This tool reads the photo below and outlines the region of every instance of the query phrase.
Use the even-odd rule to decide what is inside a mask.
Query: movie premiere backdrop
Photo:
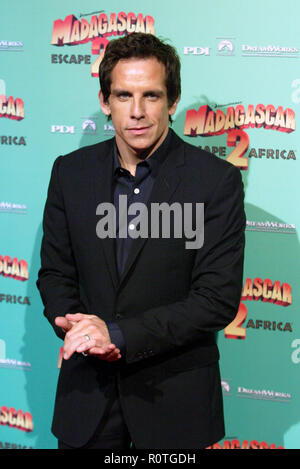
[[[244,280],[239,309],[235,319],[218,337],[227,436],[209,449],[300,449],[300,408],[299,381],[300,359],[299,276],[299,187],[300,43],[299,28],[300,4],[298,0],[246,0],[182,1],[176,0],[127,1],[71,0],[44,2],[37,0],[16,0],[1,3],[0,56],[0,150],[1,154],[0,235],[0,449],[56,449],[56,441],[50,430],[62,342],[57,338],[43,315],[43,307],[36,284],[40,261],[39,255],[42,233],[42,216],[52,164],[57,156],[112,137],[115,129],[101,114],[98,102],[98,67],[107,44],[115,38],[134,32],[147,32],[168,40],[177,49],[182,61],[182,96],[172,127],[187,142],[207,150],[237,166],[241,171],[245,188],[245,206],[247,218]]]

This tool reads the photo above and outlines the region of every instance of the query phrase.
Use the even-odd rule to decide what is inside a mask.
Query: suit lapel
[[[109,140],[107,143],[106,149],[96,156],[96,166],[95,170],[91,176],[92,178],[92,186],[94,194],[95,206],[95,212],[98,205],[103,202],[108,202],[113,203],[112,184],[113,160],[113,140]],[[97,237],[98,244],[100,244],[102,250],[115,288],[117,289],[119,281],[116,264],[115,243],[115,239],[106,237],[108,238],[101,239]],[[97,216],[97,222],[99,219]]]
[[[178,147],[170,152],[160,169],[153,187],[153,189],[147,204],[148,215],[150,212],[151,203],[157,203],[168,202],[176,190],[182,178],[182,167],[184,164],[184,147],[181,140],[175,135],[174,137],[178,138],[179,147]],[[138,255],[145,244],[148,238],[138,238],[133,241],[123,273],[120,282],[120,286],[126,278]]]

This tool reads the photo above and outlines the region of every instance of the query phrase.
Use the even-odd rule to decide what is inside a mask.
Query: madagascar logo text
[[[193,137],[202,136],[212,136],[221,135],[227,132],[227,147],[235,147],[226,159],[233,164],[241,169],[248,170],[248,159],[244,156],[248,149],[250,141],[248,135],[244,129],[253,128],[262,128],[276,130],[282,132],[289,133],[295,131],[296,127],[295,120],[295,112],[289,108],[284,109],[283,106],[279,106],[259,104],[255,106],[251,104],[246,108],[240,104],[234,107],[230,105],[225,112],[219,109],[214,111],[207,105],[200,106],[198,111],[192,109],[187,111],[184,129],[184,135]],[[296,159],[294,151],[290,151],[286,157],[286,150],[282,153],[278,153],[278,157],[285,159]],[[274,151],[268,153],[268,157],[274,158]],[[256,152],[252,151],[250,156],[256,156]]]
[[[3,256],[0,255],[0,275],[3,275],[5,277],[11,277],[17,280],[21,281],[25,281],[29,279],[28,265],[26,261],[22,259],[19,261],[15,256],[12,260],[9,255]]]
[[[274,443],[270,444],[264,441],[258,442],[260,441],[254,440],[249,441],[247,440],[243,440],[242,442],[237,439],[232,439],[231,441],[229,440],[225,440],[224,439],[223,444],[217,443],[211,446],[206,448],[207,449],[252,449],[250,450],[259,449],[286,449],[282,446],[278,446],[278,448]]]
[[[24,119],[24,103],[22,99],[18,98],[13,98],[13,96],[9,96],[8,98],[4,95],[0,95],[0,118],[5,117],[10,119],[19,121],[23,119]]]
[[[33,431],[33,420],[32,415],[28,412],[24,412],[21,410],[16,411],[15,408],[11,407],[2,406],[0,410],[0,425],[7,425],[16,429],[24,431],[29,432]]]
[[[288,306],[292,304],[292,287],[287,283],[281,283],[277,280],[273,282],[271,279],[262,279],[258,277],[253,280],[250,277],[245,280],[238,312],[235,319],[224,329],[225,337],[231,339],[245,339],[247,328],[275,331],[292,332],[292,325],[288,322],[281,322],[257,319],[256,321],[249,319],[245,328],[241,325],[246,321],[248,312],[246,305],[242,302],[250,300],[266,302],[272,303],[283,306]]]
[[[64,20],[56,19],[53,24],[51,44],[57,46],[62,46],[66,45],[71,46],[88,43],[87,42],[91,41],[91,49],[92,55],[98,55],[97,60],[91,65],[91,72],[92,76],[98,76],[98,69],[106,47],[109,42],[107,38],[111,36],[119,36],[129,34],[133,32],[141,32],[154,34],[154,19],[150,15],[136,14],[132,12],[126,13],[122,11],[118,13],[112,13],[108,16],[105,12],[101,12],[98,16],[92,13],[89,22],[86,18],[77,19],[73,14],[66,16]],[[80,62],[90,63],[90,56],[77,55],[59,54],[52,54],[51,59],[52,63],[82,63]]]

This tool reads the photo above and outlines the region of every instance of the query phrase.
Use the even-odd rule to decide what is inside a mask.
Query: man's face
[[[173,115],[177,106],[177,100],[170,109],[168,106],[167,91],[165,83],[165,66],[155,58],[139,59],[133,58],[120,60],[113,69],[111,76],[111,93],[106,104],[103,100],[103,96],[100,91],[100,103],[102,111],[107,115],[111,114],[113,124],[115,129],[116,141],[121,156],[131,156],[143,158],[150,156],[159,146],[167,135],[169,126],[169,115]]]

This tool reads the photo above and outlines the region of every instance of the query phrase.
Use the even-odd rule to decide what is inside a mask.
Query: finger
[[[64,317],[59,316],[55,318],[55,324],[59,327],[60,327],[65,331],[67,331],[71,329],[72,327],[72,323]]]
[[[66,339],[73,341],[80,337],[85,336],[89,336],[90,339],[94,339],[96,342],[96,344],[99,348],[107,346],[111,344],[109,335],[105,333],[106,331],[94,324],[89,320],[83,320],[73,326],[71,330],[66,333]]]
[[[98,346],[98,353],[102,354],[106,354],[111,352],[115,350],[117,347],[113,344],[110,343],[110,344]]]
[[[88,351],[96,346],[96,341],[93,339],[90,340],[80,344],[76,349],[76,351],[77,353],[88,352]]]
[[[65,360],[69,359],[77,350],[80,346],[85,345],[90,342],[92,343],[88,346],[94,346],[95,344],[96,343],[91,340],[87,341],[87,340],[85,336],[80,336],[75,338],[69,339],[70,338],[65,339],[64,348],[64,355],[63,355]]]
[[[65,317],[69,320],[71,321],[78,322],[90,316],[82,313],[67,313]]]
[[[114,361],[120,358],[121,358],[120,350],[114,346],[114,348],[112,349],[107,347],[105,348],[94,347],[89,350],[89,354],[94,355],[103,360],[110,361]]]
[[[111,362],[119,360],[121,358],[121,354],[119,350],[118,352],[117,350],[113,352],[107,356],[106,356],[105,360],[109,362]]]
[[[66,337],[70,340],[72,340],[80,336],[83,337],[81,336],[89,335],[90,333],[88,330],[88,325],[81,322],[78,323],[74,322],[73,325],[73,327],[67,332]]]
[[[100,359],[104,361],[112,362],[117,360],[121,358],[121,353],[116,351],[109,354],[102,354],[104,353],[98,354],[90,354],[90,351],[89,354],[92,355],[93,355],[99,359]]]
[[[71,330],[66,333],[65,340],[65,345],[76,343],[89,344],[88,348],[91,348],[91,346],[96,346],[100,348],[107,347],[110,343],[100,332],[91,327],[80,327],[74,326]],[[110,346],[108,350],[112,350]]]
[[[72,329],[68,332],[67,336],[70,338],[75,338],[75,337],[87,335],[95,337],[98,331],[97,329],[89,318],[87,318],[87,315],[81,315],[83,319],[79,321],[75,321],[72,323],[73,325]],[[73,317],[73,319],[77,319],[73,315],[66,315],[66,317],[68,316],[68,318]],[[102,335],[99,339],[101,340]],[[78,317],[79,315],[81,313],[78,313]]]

